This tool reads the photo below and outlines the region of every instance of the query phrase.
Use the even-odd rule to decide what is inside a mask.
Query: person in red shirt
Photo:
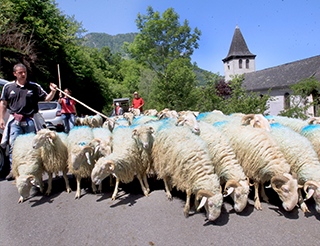
[[[75,105],[76,104],[74,100],[65,95],[66,96],[62,97],[62,93],[60,93],[60,97],[58,102],[61,104],[61,113],[64,121],[65,131],[67,133],[74,127],[75,123],[76,110]],[[66,94],[71,95],[71,90],[67,88],[64,91]]]
[[[143,112],[143,108],[144,102],[142,98],[140,97],[139,96],[138,92],[134,92],[134,98],[132,104],[131,108],[132,106],[135,109],[139,109],[142,114]]]

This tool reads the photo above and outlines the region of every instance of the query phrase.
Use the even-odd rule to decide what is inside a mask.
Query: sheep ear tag
[[[197,211],[201,209],[205,204],[207,201],[207,197],[203,197],[199,206],[198,205]]]
[[[49,143],[53,146],[55,146],[52,139],[49,137],[48,139]]]

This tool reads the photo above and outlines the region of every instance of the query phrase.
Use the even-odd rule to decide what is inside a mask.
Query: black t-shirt
[[[47,94],[42,88],[39,84],[32,82],[28,81],[25,85],[21,87],[15,82],[8,83],[4,85],[1,96],[0,100],[4,100],[8,102],[8,108],[12,114],[13,113],[21,114],[25,116],[31,116],[38,112],[38,101],[44,101],[47,95]]]

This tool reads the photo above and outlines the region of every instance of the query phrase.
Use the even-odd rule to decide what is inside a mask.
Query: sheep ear
[[[234,187],[230,187],[227,189],[228,190],[224,192],[223,197],[226,197],[230,195],[230,193],[231,195],[233,191],[234,193]]]
[[[149,127],[149,129],[152,135],[155,131],[152,127]]]
[[[87,161],[88,164],[91,165],[90,156],[89,152],[85,152],[85,154]]]
[[[134,129],[132,132],[132,137],[136,135],[137,135],[137,129]]]
[[[198,206],[197,210],[199,210],[204,206],[207,201],[208,198],[207,197],[203,197],[201,201],[199,206]]]
[[[53,142],[52,138],[48,138],[49,143],[53,146],[55,146]]]
[[[309,190],[306,196],[305,200],[306,200],[310,199],[313,195],[315,190],[313,189],[309,189]]]

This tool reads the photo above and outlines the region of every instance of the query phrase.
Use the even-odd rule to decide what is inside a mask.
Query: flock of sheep
[[[148,175],[156,175],[158,179],[163,179],[167,198],[172,200],[171,187],[186,192],[187,196],[184,212],[185,216],[189,215],[191,194],[195,194],[195,208],[205,208],[208,219],[212,221],[219,217],[224,197],[229,196],[233,199],[235,212],[242,212],[247,205],[251,185],[255,188],[254,207],[261,210],[260,197],[268,203],[268,198],[265,193],[265,183],[270,181],[270,186],[279,196],[286,211],[290,211],[298,205],[306,213],[308,208],[304,200],[314,197],[316,209],[320,214],[320,127],[318,118],[311,118],[307,121],[277,116],[273,116],[233,114],[228,116],[218,111],[202,113],[186,111],[181,112],[165,109],[159,112],[155,110],[145,110],[143,117],[133,113],[126,113],[122,116],[109,118],[104,122],[99,115],[78,119],[75,127],[67,134],[44,129],[35,134],[28,134],[17,137],[13,151],[13,171],[20,196],[18,203],[22,202],[29,196],[32,185],[38,186],[42,193],[44,188],[42,176],[45,171],[49,176],[46,194],[51,194],[53,172],[56,176],[62,171],[67,191],[71,193],[67,173],[73,174],[78,182],[75,198],[80,198],[81,194],[80,182],[82,178],[91,178],[93,192],[102,191],[102,180],[109,176],[112,184],[113,176],[116,180],[112,200],[116,199],[120,181],[127,184],[137,177],[144,195],[149,196]]]

